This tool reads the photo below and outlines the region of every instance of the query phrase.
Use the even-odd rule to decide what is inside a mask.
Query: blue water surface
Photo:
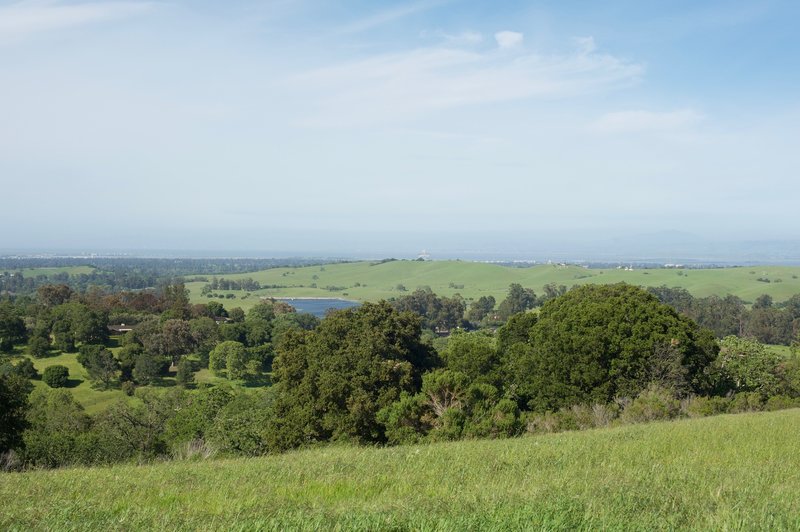
[[[360,302],[334,298],[326,299],[309,299],[287,298],[276,298],[277,300],[285,302],[295,307],[298,312],[308,313],[318,317],[324,317],[327,311],[333,309],[342,309],[360,306]]]

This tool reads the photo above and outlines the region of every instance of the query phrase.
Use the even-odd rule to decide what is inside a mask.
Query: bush
[[[561,431],[561,419],[556,413],[550,412],[546,412],[544,413],[528,413],[525,418],[526,426],[526,431],[530,433],[552,433]]]
[[[220,410],[214,420],[213,425],[208,432],[208,439],[214,448],[225,454],[252,456],[266,454],[268,450],[268,441],[265,435],[269,419],[272,414],[270,395],[268,393],[255,395],[243,394],[237,396]]]
[[[48,340],[44,338],[38,336],[34,336],[29,342],[28,347],[28,353],[32,356],[36,358],[42,358],[47,357],[50,353],[50,344]]]
[[[704,417],[726,413],[729,407],[729,400],[722,397],[710,397],[694,396],[681,401],[681,409],[683,413],[692,418],[700,417]]]
[[[671,392],[658,386],[651,385],[641,393],[631,402],[625,407],[620,416],[621,420],[626,423],[637,423],[676,418],[680,413],[680,402],[674,398]]]
[[[86,447],[86,440],[91,424],[91,420],[82,407],[68,390],[56,390],[38,389],[31,396],[28,417],[29,427],[24,434],[25,445],[22,452],[25,462],[37,467],[56,467],[86,462],[83,456]]]
[[[14,368],[14,372],[18,375],[25,378],[30,379],[35,379],[39,377],[39,374],[35,367],[30,359],[25,358],[18,363]]]
[[[593,428],[595,427],[595,418],[593,408],[587,405],[573,405],[569,410],[570,414],[579,430],[583,430]]]
[[[768,411],[774,411],[792,408],[800,406],[800,400],[791,398],[791,397],[784,395],[776,395],[768,399],[763,408]]]
[[[619,416],[619,410],[615,405],[595,404],[592,407],[593,423],[595,427],[604,427],[610,425],[612,421]]]
[[[176,377],[176,381],[180,386],[188,387],[194,384],[195,380],[194,373],[195,369],[192,361],[185,357],[184,357],[178,362]]]
[[[42,379],[50,388],[61,388],[67,385],[69,376],[69,372],[68,368],[62,365],[54,365],[46,368],[43,373]]]
[[[741,392],[734,395],[729,407],[729,413],[754,412],[761,411],[764,403],[762,396],[756,392]]]
[[[121,390],[128,396],[134,396],[136,388],[136,385],[131,381],[123,381],[121,384]]]

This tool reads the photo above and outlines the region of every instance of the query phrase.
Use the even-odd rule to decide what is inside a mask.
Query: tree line
[[[27,295],[35,293],[40,286],[51,284],[64,284],[76,291],[81,292],[99,288],[108,291],[156,289],[163,285],[182,281],[187,277],[253,272],[273,268],[298,267],[318,265],[328,261],[298,258],[276,259],[205,259],[167,258],[127,258],[123,257],[103,258],[77,258],[65,257],[43,258],[18,258],[0,257],[0,294]],[[27,276],[19,270],[34,268],[77,267],[75,266],[89,266],[95,269],[91,273],[69,274],[64,272]]]
[[[69,375],[47,375],[47,386],[30,393],[33,365],[23,361],[0,368],[0,414],[3,418],[0,448],[11,465],[48,466],[103,463],[195,454],[259,455],[328,442],[391,444],[482,437],[508,437],[534,432],[574,429],[617,423],[787,407],[800,404],[800,361],[776,355],[755,339],[730,336],[722,338],[644,289],[623,284],[601,286],[589,285],[561,291],[556,286],[543,302],[531,291],[512,285],[505,308],[515,310],[496,331],[457,329],[436,348],[423,331],[428,326],[452,326],[451,318],[470,314],[459,298],[440,298],[423,289],[393,302],[366,303],[360,307],[331,312],[322,320],[293,312],[285,303],[266,301],[247,312],[218,304],[190,305],[184,287],[175,284],[158,295],[148,311],[137,311],[130,300],[111,294],[90,300],[61,286],[39,291],[38,297],[0,305],[0,315],[13,335],[42,330],[32,336],[76,350],[78,359],[99,388],[118,384],[135,396],[136,401],[119,401],[106,411],[90,416],[60,385]],[[112,353],[97,323],[107,324],[106,314],[132,317],[133,330],[124,335],[121,348]],[[192,385],[195,364],[230,378],[256,384],[255,388]],[[161,390],[146,385],[161,375],[171,365],[181,386]]]

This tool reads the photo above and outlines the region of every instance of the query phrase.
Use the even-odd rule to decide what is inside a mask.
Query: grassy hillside
[[[765,292],[778,302],[800,292],[800,268],[768,266],[710,269],[646,269],[629,271],[614,269],[587,269],[576,266],[543,265],[527,268],[515,268],[482,263],[455,261],[394,261],[380,264],[364,262],[297,268],[280,268],[251,273],[222,276],[231,279],[250,277],[264,285],[276,285],[280,288],[263,289],[243,299],[244,292],[235,290],[236,300],[222,300],[227,307],[240,306],[246,309],[257,303],[259,296],[290,297],[337,297],[356,300],[369,301],[401,296],[405,293],[397,289],[400,283],[410,292],[420,286],[430,286],[436,294],[449,296],[458,293],[469,300],[484,295],[493,295],[499,302],[504,298],[509,284],[516,282],[540,292],[543,285],[553,283],[570,287],[577,284],[626,282],[644,286],[658,286],[663,285],[684,287],[697,297],[734,294],[749,302]],[[189,283],[193,302],[208,302],[207,298],[200,295],[204,282]],[[337,287],[341,290],[329,290],[324,287]],[[229,292],[216,291],[222,295]]]
[[[779,412],[728,416],[496,441],[474,441],[381,449],[339,447],[300,451],[274,457],[6,474],[0,483],[0,529],[87,529],[331,529],[335,527],[369,529],[629,529],[799,529],[800,520],[800,409]]]
[[[69,266],[67,267],[55,267],[33,268],[28,268],[17,270],[22,273],[24,277],[36,277],[41,275],[48,276],[65,273],[69,275],[91,274],[95,269],[90,266]]]

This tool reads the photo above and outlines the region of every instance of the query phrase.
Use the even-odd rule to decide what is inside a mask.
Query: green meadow
[[[386,530],[509,530],[552,529],[677,530],[798,530],[800,519],[800,409],[777,412],[733,415],[501,440],[468,441],[388,448],[324,447],[259,458],[158,463],[149,465],[42,471],[3,475],[0,485],[0,528],[7,530],[59,529],[135,529],[302,530],[345,529]]]
[[[48,277],[53,275],[66,273],[71,276],[73,275],[88,274],[92,273],[95,269],[93,266],[71,266],[69,267],[55,267],[33,268],[28,268],[17,270],[26,278],[31,277],[35,277],[43,275]]]
[[[69,371],[69,379],[67,387],[73,395],[76,401],[83,405],[88,413],[95,413],[103,410],[115,401],[127,397],[119,388],[104,390],[93,387],[89,380],[85,370],[77,361],[77,353],[61,353],[56,356],[39,359],[32,359],[36,369],[42,374],[45,368],[54,365],[61,365],[67,367]],[[33,381],[35,387],[48,388],[46,384],[40,380]]]
[[[69,379],[66,387],[77,401],[84,407],[87,413],[94,414],[104,410],[113,403],[121,399],[132,401],[136,400],[125,395],[118,385],[107,390],[91,383],[86,370],[77,360],[77,353],[68,353],[58,352],[49,357],[38,359],[24,355],[22,350],[16,355],[10,359],[15,362],[23,357],[30,358],[40,375],[48,366],[59,365],[67,367],[69,371]],[[224,383],[230,384],[235,387],[245,387],[241,381],[231,381],[223,377],[217,376],[207,368],[202,368],[194,374],[196,384],[204,383],[213,385]],[[145,387],[163,388],[176,386],[176,381],[173,372],[159,378],[156,383]],[[48,386],[40,379],[31,381],[35,388],[48,388]],[[111,347],[111,352],[116,352],[119,348]],[[112,343],[117,343],[118,339],[114,339]]]
[[[249,273],[218,276],[230,279],[252,278],[263,285],[276,286],[248,294],[243,291],[214,291],[218,294],[233,294],[237,299],[222,299],[227,307],[240,306],[246,310],[256,304],[260,297],[300,297],[341,298],[362,301],[373,301],[401,296],[421,286],[428,286],[439,295],[450,296],[459,292],[467,301],[492,294],[499,303],[505,297],[509,284],[517,283],[541,293],[542,286],[549,283],[570,287],[589,283],[606,284],[622,282],[649,287],[664,285],[684,288],[697,297],[733,294],[750,303],[763,294],[770,294],[775,301],[783,301],[800,291],[800,267],[763,266],[707,269],[636,269],[629,271],[622,269],[588,269],[578,266],[543,265],[521,268],[465,261],[393,261],[383,263],[359,262],[297,268],[278,268]],[[205,282],[188,283],[193,303],[211,301],[200,293]]]

